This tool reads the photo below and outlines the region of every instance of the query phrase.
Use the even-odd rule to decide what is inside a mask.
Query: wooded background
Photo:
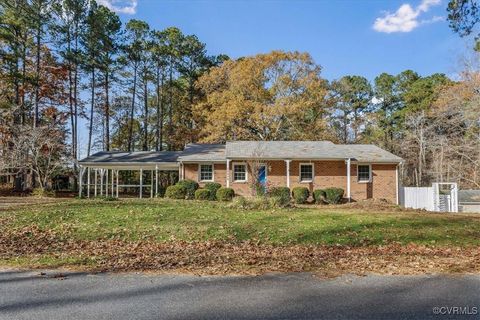
[[[8,173],[31,172],[41,188],[48,188],[48,178],[69,168],[75,171],[80,149],[88,155],[98,150],[180,150],[189,142],[224,142],[228,140],[330,140],[336,143],[373,143],[404,158],[402,181],[406,185],[423,186],[435,181],[456,181],[463,188],[480,188],[480,80],[478,51],[472,52],[472,58],[457,79],[452,80],[442,73],[422,76],[411,69],[397,74],[381,73],[372,82],[360,75],[347,75],[331,82],[321,77],[321,67],[308,53],[275,51],[232,60],[226,55],[208,56],[206,45],[194,35],[187,35],[175,27],[153,31],[146,22],[133,19],[123,25],[116,13],[90,0],[0,0],[0,170]],[[479,22],[478,6],[475,0],[451,0],[447,9],[452,30],[465,37],[474,34]],[[86,119],[88,136],[86,145],[79,145],[80,119]]]

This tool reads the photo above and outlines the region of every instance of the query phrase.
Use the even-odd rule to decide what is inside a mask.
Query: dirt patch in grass
[[[172,241],[160,243],[148,240],[131,242],[115,239],[101,239],[94,241],[71,240],[51,231],[45,232],[34,227],[15,229],[0,234],[0,263],[25,267],[71,267],[94,271],[136,271],[189,272],[197,274],[259,274],[267,272],[314,272],[322,276],[334,276],[346,273],[364,274],[372,272],[383,274],[465,273],[480,273],[480,247],[459,248],[455,247],[434,247],[419,245],[406,245],[392,244],[384,246],[371,246],[357,247],[339,246],[289,245],[277,246],[246,241],[242,242],[218,242],[208,241],[200,242]]]

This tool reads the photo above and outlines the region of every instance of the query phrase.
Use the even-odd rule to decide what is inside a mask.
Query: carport
[[[85,196],[88,198],[92,196],[107,196],[119,198],[119,188],[131,188],[138,189],[138,195],[140,199],[144,196],[144,189],[149,189],[149,197],[157,196],[159,191],[159,172],[166,171],[179,171],[179,166],[177,160],[180,152],[172,151],[162,151],[158,152],[152,151],[128,152],[109,152],[103,151],[94,154],[86,158],[79,161],[79,197]],[[120,171],[138,172],[139,176],[138,183],[127,183],[119,179]],[[149,176],[150,183],[144,185],[144,175]]]

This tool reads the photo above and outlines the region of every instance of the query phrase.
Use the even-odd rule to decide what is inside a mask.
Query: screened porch
[[[140,198],[161,196],[168,185],[171,185],[178,181],[179,167],[177,160],[179,152],[168,151],[152,152],[149,151],[145,152],[141,151],[139,152],[99,152],[88,157],[79,162],[79,197],[84,197],[88,198],[93,197],[138,197]]]

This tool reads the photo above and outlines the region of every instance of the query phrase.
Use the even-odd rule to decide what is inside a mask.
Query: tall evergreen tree
[[[111,11],[107,8],[103,6],[99,6],[97,14],[98,25],[102,27],[101,28],[99,33],[100,41],[98,61],[99,70],[101,71],[103,80],[103,97],[104,101],[103,114],[104,122],[103,120],[104,131],[102,139],[104,150],[109,151],[110,149],[110,92],[111,82],[113,78],[113,74],[117,67],[117,54],[120,46],[121,22],[117,14]]]
[[[92,148],[93,123],[96,97],[95,92],[97,85],[96,80],[97,76],[97,72],[100,66],[100,62],[99,59],[101,51],[101,44],[103,28],[101,24],[102,19],[101,15],[101,11],[96,3],[97,2],[92,2],[89,9],[86,19],[86,27],[85,31],[82,35],[81,42],[84,49],[83,56],[83,67],[90,78],[90,103],[88,133],[87,156],[89,156]]]
[[[164,113],[164,92],[165,70],[167,63],[167,55],[166,48],[163,43],[163,33],[158,31],[152,31],[152,42],[151,51],[154,64],[155,86],[155,104],[156,110],[155,133],[155,151],[163,151],[163,135]]]
[[[362,114],[370,105],[372,97],[372,89],[370,84],[366,78],[359,76],[346,76],[338,80],[333,82],[331,86],[336,103],[335,107],[337,111],[335,116],[336,122],[341,130],[341,141],[344,143],[357,142],[359,138],[359,131],[362,126]]]
[[[172,151],[174,142],[172,138],[174,130],[174,119],[173,119],[175,107],[174,100],[174,93],[177,83],[174,78],[174,76],[177,72],[178,60],[181,54],[181,46],[184,37],[182,33],[178,28],[172,27],[162,30],[162,39],[163,37],[167,56],[168,90],[167,135],[167,149]]]
[[[147,50],[146,46],[147,42],[147,37],[149,30],[148,24],[143,21],[133,19],[127,22],[125,30],[126,34],[126,42],[123,46],[123,62],[130,70],[133,76],[132,83],[132,94],[129,127],[128,147],[128,151],[133,151],[135,145],[132,140],[133,136],[133,131],[135,112],[135,104],[137,93],[138,74],[141,62],[144,61],[144,56]]]
[[[89,2],[88,0],[63,0],[55,3],[53,7],[56,17],[56,23],[53,27],[57,46],[62,57],[68,67],[69,85],[69,100],[71,135],[72,141],[71,146],[73,160],[78,158],[78,127],[79,105],[79,83],[80,77],[79,73],[81,61],[81,49],[80,42]]]

